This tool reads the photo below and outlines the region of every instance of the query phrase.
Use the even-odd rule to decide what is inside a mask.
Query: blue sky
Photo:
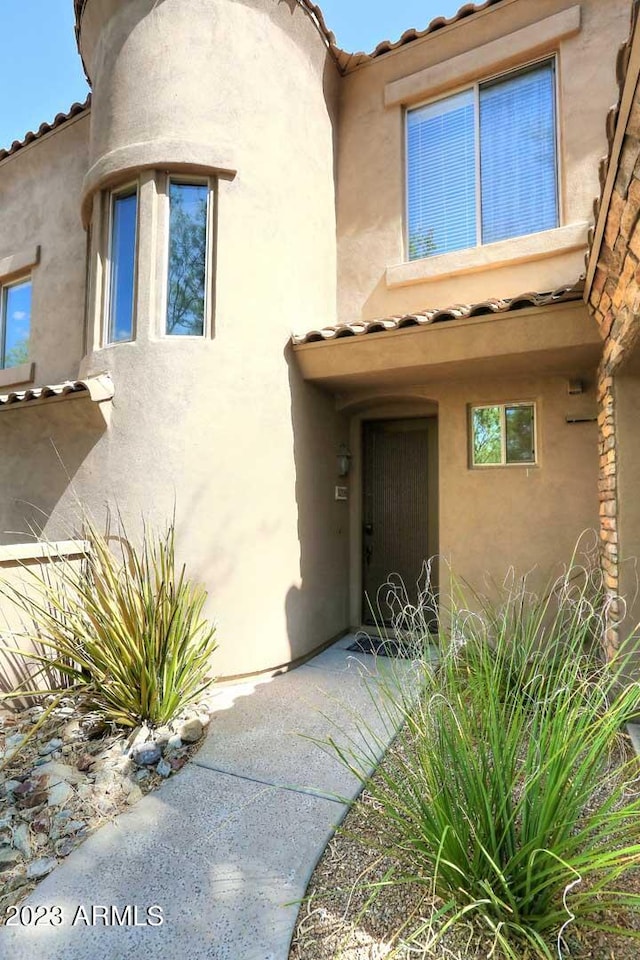
[[[14,139],[21,139],[28,130],[36,130],[43,121],[51,121],[57,112],[66,112],[74,101],[84,99],[88,90],[76,48],[73,26],[73,0],[0,0],[0,146],[9,146]],[[370,50],[383,39],[396,39],[409,27],[424,28],[433,17],[440,15],[451,16],[462,4],[463,0],[319,0],[328,25],[336,34],[339,44],[350,51]]]

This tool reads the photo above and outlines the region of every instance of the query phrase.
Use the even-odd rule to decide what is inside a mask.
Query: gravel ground
[[[198,705],[187,709],[169,726],[150,731],[143,727],[130,741],[122,731],[111,728],[93,716],[79,713],[73,700],[66,699],[45,719],[43,706],[34,706],[18,711],[0,710],[0,926],[5,922],[8,908],[18,903],[90,834],[135,803],[181,769],[200,746],[210,718],[209,705],[204,697]],[[42,726],[33,730],[39,720]]]
[[[438,925],[430,922],[441,903],[431,896],[428,887],[419,889],[415,886],[382,886],[373,900],[371,884],[380,884],[395,863],[379,853],[377,841],[378,812],[371,796],[366,790],[353,806],[319,862],[308,886],[306,898],[301,907],[288,960],[407,960],[417,958],[440,958],[444,960],[502,960],[502,952],[470,925],[458,925],[446,932],[438,944],[430,948],[413,944],[410,948],[405,942],[410,934],[422,928],[421,944],[429,943],[429,929],[436,930]],[[640,956],[640,941],[591,931],[567,933],[567,943],[561,960],[637,960]],[[640,893],[640,871],[636,868],[620,885],[629,892]],[[640,916],[621,915],[615,921],[640,933]],[[401,748],[396,744],[382,763],[389,764],[397,760]],[[602,919],[610,922],[615,919],[610,916]]]

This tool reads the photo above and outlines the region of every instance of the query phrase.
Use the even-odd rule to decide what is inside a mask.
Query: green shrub
[[[44,575],[25,566],[26,589],[2,583],[0,591],[20,609],[26,627],[22,642],[33,642],[39,652],[11,651],[40,665],[32,677],[33,693],[64,693],[77,696],[86,709],[96,711],[107,721],[129,729],[146,723],[151,728],[168,722],[181,708],[197,699],[212,682],[210,658],[217,646],[214,627],[201,616],[207,592],[187,579],[185,568],[176,566],[174,522],[162,533],[155,534],[144,523],[140,548],[133,547],[119,516],[113,536],[109,522],[103,535],[91,520],[85,520],[87,549],[80,564],[61,559],[46,566]],[[59,688],[42,690],[41,678],[53,673],[61,678]],[[24,695],[26,691],[20,688],[14,695]]]
[[[640,798],[630,784],[638,773],[637,760],[625,758],[619,731],[638,705],[637,687],[624,681],[624,663],[605,663],[593,641],[601,623],[598,592],[588,571],[574,566],[540,598],[527,590],[525,581],[511,586],[493,603],[474,594],[470,603],[458,584],[448,617],[452,631],[441,639],[441,659],[437,670],[422,664],[420,695],[406,696],[397,682],[387,684],[385,694],[407,720],[394,755],[370,782],[365,772],[371,748],[361,764],[342,753],[342,760],[358,773],[377,803],[382,850],[395,858],[399,868],[387,882],[424,884],[442,903],[432,920],[414,936],[418,943],[445,931],[451,923],[472,918],[492,936],[507,957],[554,957],[571,927],[596,928],[638,937],[640,933],[615,924],[621,909],[638,909],[640,897],[624,891],[624,874],[640,863]]]

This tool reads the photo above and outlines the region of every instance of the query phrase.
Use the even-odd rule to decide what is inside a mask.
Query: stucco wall
[[[360,421],[368,416],[377,417],[384,403],[393,404],[392,416],[422,415],[426,401],[437,405],[439,448],[438,459],[439,547],[442,590],[446,592],[448,567],[479,590],[489,588],[491,581],[501,581],[511,567],[520,576],[533,569],[531,585],[543,586],[551,574],[559,572],[562,564],[568,562],[582,532],[591,531],[584,540],[593,549],[598,522],[597,475],[597,426],[595,422],[567,423],[566,416],[593,416],[596,408],[595,390],[596,374],[594,367],[575,372],[583,377],[585,390],[581,395],[569,396],[565,377],[469,378],[449,383],[435,382],[390,390],[358,391],[343,395],[344,408]],[[469,406],[514,401],[536,401],[538,458],[536,466],[469,467]],[[358,614],[360,599],[357,584],[352,594],[352,618]],[[359,560],[356,555],[352,572],[355,584]]]
[[[86,235],[80,219],[79,198],[88,160],[89,119],[86,114],[0,162],[0,259],[40,246],[40,263],[32,269],[32,303],[31,358],[35,363],[36,383],[55,383],[77,376],[83,350],[83,316],[85,289]]]
[[[83,19],[82,48],[94,84],[90,166],[85,195],[125,179],[141,168],[213,174],[219,169],[236,171],[233,179],[219,180],[216,205],[215,314],[211,336],[200,339],[162,336],[163,257],[166,240],[158,212],[160,179],[146,173],[141,193],[136,342],[101,347],[98,325],[88,333],[95,341],[82,366],[85,374],[110,369],[116,390],[110,427],[99,439],[74,479],[80,500],[98,513],[105,499],[118,501],[132,527],[143,509],[159,519],[176,510],[179,551],[192,576],[203,579],[211,595],[208,611],[218,621],[220,642],[214,669],[226,676],[276,667],[303,656],[347,627],[347,527],[343,504],[334,502],[338,449],[346,428],[330,397],[303,382],[286,349],[291,330],[303,315],[310,325],[335,317],[336,273],[334,171],[334,123],[337,106],[338,73],[310,16],[294,2],[218,0],[101,3],[89,0]],[[99,322],[100,304],[94,285],[89,314]],[[94,253],[100,262],[99,239],[94,238]]]
[[[519,294],[527,290],[549,290],[573,281],[583,272],[587,221],[591,220],[593,199],[598,193],[598,162],[607,149],[604,124],[608,107],[616,98],[615,54],[628,32],[629,0],[584,0],[580,4],[581,29],[578,33],[541,47],[536,22],[576,7],[572,0],[514,0],[488,9],[470,21],[465,20],[409,44],[344,78],[339,140],[338,213],[339,261],[339,319],[345,321],[373,317]],[[385,107],[385,85],[529,27],[529,52],[515,58],[507,45],[492,66],[468,70],[463,82],[478,80],[559,49],[559,101],[561,197],[562,225],[583,224],[577,232],[577,250],[555,253],[560,234],[545,238],[537,260],[523,253],[523,262],[407,285],[387,287],[386,270],[405,260],[403,235],[405,198],[404,119],[403,102]],[[461,80],[453,73],[448,85],[437,87],[437,96],[457,89]],[[524,241],[509,241],[500,256],[512,258]],[[456,258],[458,268],[463,269],[469,258],[462,250]]]
[[[218,622],[221,643],[214,667],[221,676],[270,669],[304,656],[346,627],[349,621],[349,505],[334,499],[339,445],[349,440],[349,404],[305,381],[288,345],[290,331],[327,327],[340,319],[350,320],[554,287],[574,280],[582,269],[583,248],[554,255],[553,242],[536,261],[388,289],[384,271],[403,259],[403,105],[384,106],[385,85],[522,29],[576,6],[569,0],[511,0],[386,55],[340,80],[331,55],[307,11],[291,0],[88,0],[82,21],[81,48],[95,88],[91,116],[68,125],[0,164],[0,237],[42,246],[42,262],[34,272],[34,352],[38,383],[111,371],[116,391],[108,424],[88,398],[0,413],[1,537],[12,543],[36,520],[51,538],[73,535],[80,502],[99,519],[107,502],[119,504],[130,530],[139,527],[141,510],[158,522],[176,510],[179,556],[211,592],[208,611]],[[475,581],[506,568],[546,567],[568,555],[579,532],[597,522],[595,427],[567,425],[566,377],[501,377],[448,380],[415,389],[418,396],[438,403],[440,448],[440,549],[460,574]],[[559,43],[563,224],[588,221],[597,185],[597,160],[604,149],[604,112],[614,96],[613,50],[626,33],[628,0],[583,0],[581,30]],[[166,171],[216,177],[215,308],[211,335],[201,339],[162,337],[164,253],[162,178]],[[140,178],[140,208],[136,342],[102,346],[100,277],[105,268],[105,228],[96,218],[110,187]],[[468,470],[467,404],[532,398],[539,402],[541,460],[536,468]],[[86,356],[82,356],[85,252],[80,213],[93,224]],[[351,550],[352,589],[360,557]],[[592,367],[579,372],[593,388]],[[335,162],[338,175],[336,250]]]
[[[534,377],[450,386],[443,391],[440,403],[440,446],[441,554],[450,559],[455,573],[478,585],[488,577],[499,577],[512,565],[520,575],[535,566],[539,573],[538,582],[560,563],[568,561],[581,531],[597,529],[597,463],[595,422],[567,424],[566,415],[577,412],[595,412],[594,378],[591,374],[588,393],[579,397],[569,397],[565,378],[539,380]],[[534,467],[468,468],[468,409],[467,404],[535,399],[538,419],[538,464]]]

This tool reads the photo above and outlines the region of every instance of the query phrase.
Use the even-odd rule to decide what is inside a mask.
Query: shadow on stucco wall
[[[337,457],[341,443],[348,443],[348,419],[336,411],[334,397],[303,381],[290,343],[285,350],[290,385],[295,471],[295,491],[300,558],[299,581],[290,587],[285,599],[287,628],[292,660],[300,658],[348,629],[348,560],[349,502],[335,501],[335,486],[347,483],[337,474]]]
[[[52,401],[37,407],[9,409],[0,413],[0,447],[3,453],[0,463],[0,544],[26,543],[34,540],[33,531],[42,531],[48,539],[70,539],[74,534],[74,503],[73,480],[82,466],[86,475],[91,472],[87,462],[92,450],[106,430],[106,424],[98,405],[83,397],[79,399]],[[62,500],[67,501],[62,509],[58,509]]]

